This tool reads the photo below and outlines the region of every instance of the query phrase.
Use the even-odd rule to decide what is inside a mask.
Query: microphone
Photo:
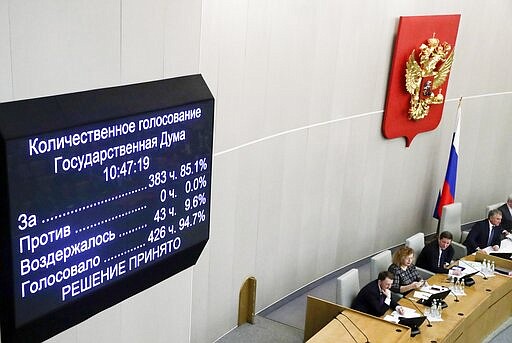
[[[455,302],[459,302],[459,300],[455,292],[450,288],[449,287],[450,292],[455,296],[455,300],[454,300]],[[459,280],[458,278],[455,280]]]
[[[415,308],[419,311],[421,315],[425,317],[428,323],[427,327],[432,327],[432,325],[429,319],[428,320],[428,316],[425,316],[424,312],[419,309],[419,308],[414,301],[409,298],[404,296],[402,299],[405,299],[412,303]]]
[[[352,321],[349,317],[342,312],[338,313],[341,315],[342,315],[350,321],[355,328],[365,337],[366,341],[365,343],[370,343],[370,342],[367,335]]]
[[[342,321],[337,318],[337,315],[335,318],[345,329],[354,341],[355,342],[357,343],[357,341],[345,325]],[[341,315],[341,312],[340,313]]]

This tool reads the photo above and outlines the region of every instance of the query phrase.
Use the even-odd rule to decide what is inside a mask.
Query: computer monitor
[[[421,326],[424,321],[426,320],[426,316],[420,316],[418,317],[413,317],[409,318],[403,317],[399,317],[399,321],[398,324],[404,325],[410,327],[411,329],[411,337],[413,337],[418,334],[420,333],[419,326]]]
[[[443,308],[448,306],[443,301],[448,295],[451,291],[452,290],[448,289],[447,290],[440,292],[429,295],[431,296],[427,299],[421,299],[417,302],[426,306],[430,306],[432,305],[434,301],[439,302],[441,302]]]
[[[462,282],[464,282],[465,286],[467,286],[469,287],[475,284],[475,282],[473,278],[472,277],[481,271],[475,271],[475,272],[467,274],[461,277],[460,280]]]

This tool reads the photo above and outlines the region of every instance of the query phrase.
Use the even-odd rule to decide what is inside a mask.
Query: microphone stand
[[[356,327],[359,332],[365,337],[366,341],[365,343],[370,343],[370,342],[367,336],[353,321],[346,315],[342,312],[338,313],[341,315],[342,315],[350,321],[354,327]]]
[[[419,311],[421,315],[425,317],[428,323],[427,327],[432,327],[432,325],[429,319],[428,320],[428,316],[425,316],[424,312],[419,309],[419,308],[414,301],[409,298],[408,298],[404,296],[402,299],[405,299],[412,303],[415,308]]]
[[[448,288],[453,295],[455,296],[455,300],[453,301],[458,302],[459,302],[458,296],[456,294],[451,288]],[[459,280],[458,278],[455,280]]]

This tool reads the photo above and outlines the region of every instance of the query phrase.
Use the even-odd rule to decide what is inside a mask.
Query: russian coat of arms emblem
[[[433,130],[439,125],[447,98],[446,97],[454,57],[460,14],[420,16],[404,16],[400,17],[393,53],[382,125],[383,136],[389,139],[400,137],[405,137],[406,147],[410,146],[411,142],[418,134]]]
[[[406,82],[406,89],[411,95],[409,113],[409,119],[418,120],[427,116],[431,105],[440,104],[445,100],[440,88],[445,82],[450,71],[452,65],[454,54],[452,50],[451,45],[446,42],[440,43],[439,39],[435,38],[435,34],[427,40],[427,44],[423,43],[419,48],[420,52],[419,57],[419,64],[416,60],[415,55],[415,50],[413,50],[408,59],[406,65],[406,72],[405,76]],[[439,91],[435,95],[435,90]]]

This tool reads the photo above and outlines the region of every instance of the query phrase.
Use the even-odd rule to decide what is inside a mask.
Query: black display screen
[[[2,293],[11,295],[2,304],[2,341],[35,341],[49,337],[134,294],[194,264],[208,239],[213,132],[213,98],[202,78],[194,76],[16,102],[0,105],[0,128],[2,135]]]

